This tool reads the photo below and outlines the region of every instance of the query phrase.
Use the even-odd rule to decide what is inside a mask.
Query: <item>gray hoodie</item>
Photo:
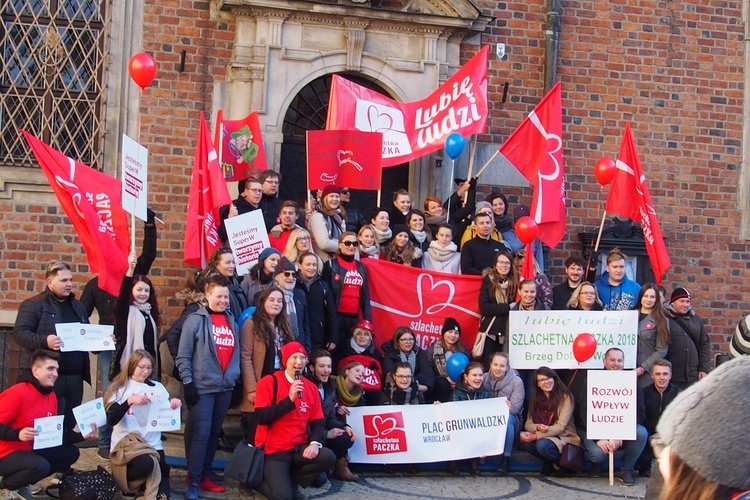
[[[235,321],[231,313],[227,312],[227,321],[234,335],[235,343],[232,358],[225,372],[222,371],[216,352],[216,347],[214,342],[210,314],[207,309],[200,309],[188,317],[183,324],[176,361],[176,365],[184,385],[194,382],[198,393],[212,393],[233,390],[240,375],[240,338],[237,332]]]

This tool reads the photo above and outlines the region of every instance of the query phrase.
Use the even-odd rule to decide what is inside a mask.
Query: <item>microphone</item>
[[[299,370],[295,370],[294,376],[295,380],[299,381],[301,377],[301,371]],[[297,394],[297,398],[300,399],[303,397],[303,393],[301,389]]]

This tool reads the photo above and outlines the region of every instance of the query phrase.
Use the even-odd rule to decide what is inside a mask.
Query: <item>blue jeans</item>
[[[623,441],[623,446],[614,453],[616,459],[623,459],[621,470],[626,471],[633,471],[636,463],[646,445],[648,437],[648,432],[644,426],[637,425],[636,430],[636,440],[627,441]],[[585,431],[578,431],[581,438],[587,459],[594,464],[600,464],[608,459],[608,455],[599,448],[594,440],[587,439]]]
[[[544,460],[555,462],[559,462],[561,454],[556,444],[551,440],[547,438],[543,438],[536,441],[527,443],[523,443],[525,450],[529,453]]]
[[[515,439],[520,427],[520,422],[517,416],[509,414],[506,433],[505,438],[505,442],[503,456],[505,458],[510,459],[512,452]]]
[[[192,437],[188,447],[187,459],[188,471],[192,483],[199,483],[211,469],[224,419],[230,407],[232,390],[222,392],[210,393],[201,393],[197,403],[189,408],[189,419],[192,425]]]
[[[102,395],[104,395],[110,385],[109,374],[110,366],[113,354],[113,351],[102,351],[98,356],[98,369],[101,379],[101,387]],[[112,430],[110,426],[104,425],[98,429],[99,436],[98,441],[98,447],[103,448],[110,449],[111,441],[111,434]],[[104,402],[106,406],[107,401]]]

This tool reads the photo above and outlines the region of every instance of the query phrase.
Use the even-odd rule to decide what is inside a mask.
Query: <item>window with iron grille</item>
[[[69,156],[98,169],[102,170],[102,148],[105,129],[105,94],[109,44],[109,15],[112,0],[0,0],[2,21],[0,28],[0,166],[29,167],[37,164],[20,131],[24,129]]]

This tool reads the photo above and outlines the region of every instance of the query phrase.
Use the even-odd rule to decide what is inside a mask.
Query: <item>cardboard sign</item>
[[[553,369],[602,369],[604,354],[610,347],[618,347],[624,352],[624,368],[634,368],[637,360],[638,311],[510,311],[508,334],[510,365],[516,369],[535,369],[541,366],[547,366]],[[582,333],[591,333],[597,340],[597,349],[593,356],[580,364],[573,355],[573,343],[577,335]]]
[[[181,412],[180,407],[172,410],[169,399],[164,401],[153,402],[149,405],[148,422],[144,432],[167,431],[179,430],[181,425]]]
[[[78,425],[81,434],[85,436],[91,433],[93,423],[99,428],[106,425],[106,414],[102,397],[97,398],[72,409],[72,411]]]
[[[587,422],[586,433],[587,439],[636,440],[637,415],[637,376],[635,371],[590,370],[587,375]]]
[[[63,426],[64,416],[60,415],[34,419],[34,427],[38,433],[34,438],[33,450],[50,448],[62,445],[63,435]]]
[[[350,408],[351,413],[346,420],[359,437],[349,451],[350,461],[354,463],[421,463],[472,458],[503,453],[509,411],[505,397],[480,400],[453,402],[436,405],[412,405]]]
[[[261,210],[255,210],[254,211],[233,217],[225,220],[225,225],[230,246],[233,251],[236,261],[236,271],[238,275],[242,275],[248,272],[250,268],[257,263],[260,252],[265,248],[270,247],[270,244],[263,217]]]
[[[147,196],[148,150],[123,133],[122,166],[122,207],[128,212],[145,221],[147,218]]]
[[[55,327],[57,335],[62,340],[62,344],[60,348],[61,352],[80,351],[87,352],[98,351],[115,350],[115,344],[113,334],[113,325],[106,325],[75,323],[57,323]]]

